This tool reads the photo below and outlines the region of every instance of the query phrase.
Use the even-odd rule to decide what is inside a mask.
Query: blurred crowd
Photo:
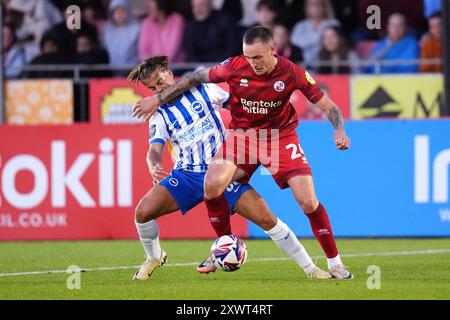
[[[168,55],[172,63],[213,63],[241,53],[241,39],[246,30],[255,25],[261,25],[273,30],[278,55],[284,56],[295,62],[304,64],[314,71],[325,74],[343,74],[355,72],[372,73],[376,71],[374,66],[360,65],[359,61],[368,59],[391,60],[442,59],[442,24],[440,0],[341,0],[337,1],[323,0],[67,0],[1,0],[4,14],[2,54],[6,77],[66,77],[67,71],[54,71],[50,72],[34,71],[22,72],[23,65],[95,64],[121,66],[129,66],[153,55]],[[381,73],[442,72],[443,66],[434,64],[398,64],[382,65]],[[367,8],[372,5],[378,5],[381,9],[381,29],[370,30],[367,26],[368,15]],[[68,29],[67,22],[77,22],[77,10],[66,10],[73,5],[80,7],[80,28]],[[116,75],[106,71],[85,71],[84,77],[98,77]],[[318,60],[326,64],[314,65]]]

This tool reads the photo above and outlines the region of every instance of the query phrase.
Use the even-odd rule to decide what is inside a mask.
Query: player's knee
[[[299,200],[299,204],[303,211],[308,214],[314,212],[317,208],[319,205],[318,199],[314,197],[312,198],[308,198]]]
[[[135,209],[135,221],[138,223],[146,223],[152,220],[152,215],[150,210],[146,209],[144,205],[141,203],[139,203],[137,207]]]
[[[138,205],[135,209],[135,221],[138,223],[145,223],[149,221],[144,221],[147,220],[146,217],[145,211],[143,209],[141,205]]]
[[[275,227],[277,223],[277,219],[273,214],[269,213],[263,215],[261,220],[260,221],[260,227],[264,229],[265,231],[269,231],[273,229]]]
[[[207,175],[206,179],[205,177],[204,188],[205,196],[209,199],[213,199],[219,197],[224,191],[226,187],[225,188],[222,186],[227,184],[227,181],[221,177],[215,176],[211,177]]]

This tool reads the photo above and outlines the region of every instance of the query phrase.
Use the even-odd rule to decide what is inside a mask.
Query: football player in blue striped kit
[[[147,259],[133,277],[134,280],[147,280],[157,268],[161,267],[167,260],[167,255],[161,248],[159,240],[159,228],[156,220],[160,217],[180,210],[184,214],[203,201],[204,179],[208,166],[226,139],[226,131],[219,113],[220,107],[226,107],[230,96],[227,92],[212,84],[201,84],[185,93],[169,104],[161,106],[149,121],[150,145],[147,157],[147,163],[155,186],[142,198],[135,210],[135,223],[143,246],[147,255]],[[276,244],[302,267],[309,278],[318,279],[330,279],[331,275],[317,267],[288,226],[272,214],[262,197],[248,184],[240,184],[235,182],[229,186],[225,194],[232,213],[236,212],[263,228]],[[140,82],[156,94],[160,93],[175,82],[173,74],[168,65],[168,58],[164,56],[151,57],[143,62],[130,73],[128,80],[133,83]],[[161,166],[163,150],[167,143],[176,166],[169,175]],[[215,268],[210,257],[197,267],[197,271],[201,273],[215,272]]]

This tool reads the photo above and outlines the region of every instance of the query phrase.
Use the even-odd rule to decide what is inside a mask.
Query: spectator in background
[[[294,25],[300,21],[305,19],[305,11],[304,13],[306,0],[291,0],[287,2],[286,3],[283,10],[282,10],[280,14],[280,18],[291,30],[294,26]]]
[[[306,63],[310,63],[318,59],[319,53],[321,49],[321,43],[323,31],[330,26],[338,26],[340,25],[338,21],[334,19],[334,11],[329,0],[307,0],[305,6],[306,19],[295,25],[291,38],[291,42],[303,50],[304,59]]]
[[[4,19],[1,21],[5,21],[5,20],[7,16],[7,9],[9,5],[10,0],[0,0],[0,5],[2,10],[2,14],[1,18]]]
[[[276,53],[278,56],[282,56],[287,58],[295,63],[301,63],[303,60],[303,53],[301,49],[293,45],[290,41],[291,34],[289,29],[284,23],[280,21],[276,21],[272,29],[273,36],[276,49]]]
[[[356,15],[357,5],[358,0],[341,0],[337,1],[331,1],[336,15],[336,19],[340,22],[342,32],[346,35],[350,36],[358,26],[358,19],[356,19]]]
[[[130,10],[132,15],[132,19],[139,21],[143,20],[147,16],[148,10],[148,0],[129,0]]]
[[[179,14],[174,12],[174,8],[171,0],[148,0],[148,16],[143,22],[141,26],[141,32],[139,42],[139,56],[140,60],[144,60],[151,56],[164,55],[168,56],[171,62],[184,62],[184,55],[182,49],[182,44],[185,27],[185,22],[183,17]]]
[[[17,41],[14,30],[13,26],[5,24],[2,29],[3,34],[2,53],[2,60],[4,67],[4,74],[5,78],[16,78],[21,74],[21,70],[24,64],[26,63],[25,58],[25,53],[23,48]]]
[[[97,28],[89,23],[83,18],[81,20],[81,29],[71,29],[67,28],[66,20],[74,21],[71,12],[64,11],[65,20],[62,22],[56,25],[51,29],[57,36],[59,42],[61,46],[61,50],[63,50],[65,55],[70,56],[74,56],[76,53],[76,47],[77,37],[79,33],[89,34],[92,39],[96,39],[98,42],[98,33]]]
[[[84,4],[82,6],[82,17],[89,25],[93,26],[97,29],[98,39],[100,43],[103,41],[102,37],[104,33],[104,28],[106,22],[101,12],[101,4],[97,1],[93,0],[89,0]]]
[[[441,14],[442,13],[438,12],[430,16],[428,20],[429,28],[429,33],[425,34],[422,39],[420,44],[421,54],[421,59],[442,59],[442,19]],[[421,64],[420,71],[425,73],[427,72],[434,73],[443,72],[443,65]]]
[[[400,12],[404,14],[412,27],[407,31],[418,40],[424,28],[425,21],[423,13],[423,1],[419,0],[358,0],[356,4],[357,5],[355,18],[358,20],[358,26],[353,35],[352,36],[352,41],[354,45],[361,41],[368,40],[378,40],[383,38],[386,34],[388,22],[388,18],[394,13]],[[369,16],[367,13],[367,8],[373,5],[379,6],[381,9],[381,29],[368,30],[367,26],[367,20]]]
[[[97,0],[95,1],[100,1],[102,5],[102,7],[104,11],[105,12],[106,12],[108,7],[109,7],[109,4],[111,0]]]
[[[87,65],[104,65],[109,64],[109,57],[107,51],[100,47],[97,39],[92,37],[91,33],[85,33],[81,32],[77,35],[76,48],[76,54],[74,58],[74,63],[78,64]],[[93,71],[86,71],[81,73],[81,77],[88,78],[108,77],[112,75],[109,71],[99,70]]]
[[[240,51],[240,40],[238,30],[235,21],[226,14],[214,10],[210,0],[191,0],[192,10],[194,20],[187,25],[185,40],[185,48],[186,48],[189,62],[220,62],[231,56],[237,55]]]
[[[254,26],[258,23],[257,18],[257,9],[258,3],[262,0],[212,0],[213,7],[218,11],[222,11],[238,21],[238,25],[241,29],[242,35],[250,28]],[[284,4],[285,0],[275,0],[277,4],[282,3]]]
[[[243,16],[243,9],[242,2],[241,0],[235,1],[237,0],[211,0],[212,5],[215,11],[221,11],[225,13],[235,20],[237,22],[241,20]]]
[[[263,26],[264,27],[270,30],[273,28],[275,21],[279,14],[277,5],[275,1],[271,0],[260,0],[257,5],[257,16],[256,14],[257,21],[257,25]]]
[[[357,54],[351,50],[348,45],[344,34],[341,28],[332,26],[324,30],[322,41],[322,48],[319,55],[320,60],[332,64],[330,65],[324,65],[319,67],[318,72],[322,74],[343,74],[356,73],[359,71],[358,60],[359,60]],[[344,62],[351,62],[354,66],[340,65]]]
[[[97,39],[93,38],[91,34],[87,33],[80,32],[77,36],[76,49],[76,54],[74,62],[80,64],[109,64],[109,57],[107,51],[101,48],[98,43]]]
[[[388,24],[388,33],[387,37],[379,42],[374,48],[371,54],[371,59],[382,61],[387,60],[415,60],[419,59],[419,49],[417,41],[412,37],[407,35],[408,27],[407,20],[404,14],[398,13],[394,13],[389,17]],[[413,73],[418,71],[418,66],[412,64],[406,65],[401,63],[393,65],[385,65],[381,67],[381,73]],[[370,66],[367,70],[368,73],[375,73],[375,66]]]
[[[72,62],[71,58],[62,49],[62,45],[60,42],[59,35],[54,31],[50,30],[43,35],[40,45],[41,54],[36,57],[31,61],[30,65],[56,65],[69,64]],[[72,72],[68,71],[51,70],[47,71],[30,71],[25,74],[25,78],[67,78],[72,77]]]
[[[246,30],[255,25],[257,21],[256,16],[257,15],[256,10],[257,5],[259,1],[260,0],[241,0],[242,14],[242,18],[239,23],[240,27]]]
[[[139,62],[138,53],[138,45],[139,41],[140,27],[138,23],[132,20],[130,8],[128,0],[112,0],[108,9],[109,15],[109,20],[105,27],[104,36],[104,46],[108,52],[111,65],[126,65],[131,64],[135,65]]]
[[[424,4],[424,17],[428,19],[437,12],[441,12],[442,8],[442,0],[423,0]]]
[[[351,34],[357,26],[357,19],[355,19],[356,14],[357,2],[360,0],[339,0],[337,1],[330,1],[334,11],[334,17],[340,24],[345,34]],[[280,16],[284,23],[291,28],[299,21],[304,20],[306,16],[305,13],[305,6],[306,0],[287,0],[285,7]]]
[[[262,0],[212,0],[213,8],[218,11],[225,13],[234,19],[237,23],[239,30],[240,39],[242,38],[248,29],[258,24],[257,17],[257,5]]]
[[[189,0],[172,0],[173,2],[173,6],[178,13],[179,13],[184,17],[185,21],[189,21],[192,20],[192,14],[191,5]]]
[[[47,0],[10,0],[8,4],[8,10],[10,18],[13,22],[18,40],[25,43],[24,47],[25,49],[27,62],[29,61],[39,53],[39,45],[45,32],[49,30],[54,25],[62,21],[63,19],[61,12],[50,2]]]

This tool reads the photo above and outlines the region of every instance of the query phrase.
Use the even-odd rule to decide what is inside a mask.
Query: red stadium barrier
[[[71,126],[30,126],[24,127],[0,126],[0,208],[0,240],[37,240],[132,239],[137,238],[133,216],[135,207],[141,197],[151,188],[152,184],[145,161],[147,149],[147,127],[143,125],[126,126],[82,125]],[[159,219],[162,239],[216,238],[214,232],[209,223],[204,205],[202,204],[183,217],[179,212]],[[236,215],[233,219],[234,234],[244,238],[248,237],[248,228],[247,221]],[[167,153],[164,159],[164,166],[168,171],[173,166]]]
[[[313,77],[325,93],[326,92],[334,102],[338,105],[342,112],[345,119],[350,119],[350,77],[338,75],[334,76],[323,76],[317,75]],[[328,119],[324,113],[307,101],[307,100],[300,91],[296,91],[292,97],[291,101],[298,113],[300,120]]]

